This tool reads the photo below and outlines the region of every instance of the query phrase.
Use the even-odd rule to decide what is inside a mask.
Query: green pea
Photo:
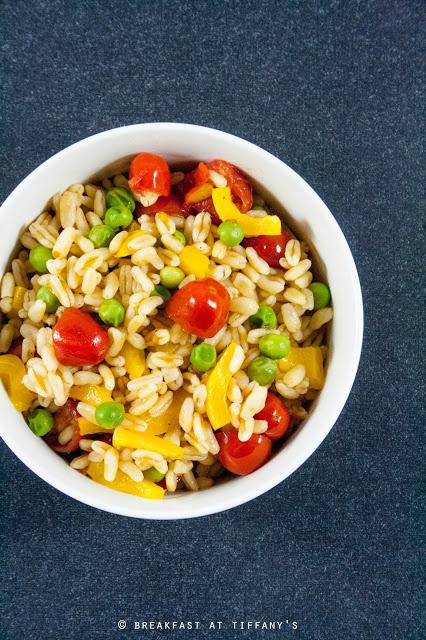
[[[165,304],[169,301],[171,297],[171,293],[170,292],[167,288],[160,284],[159,284],[157,285],[156,285],[151,294],[151,296],[159,296],[164,299],[163,300]]]
[[[193,367],[197,370],[201,372],[205,372],[214,367],[216,363],[216,350],[214,346],[204,342],[193,347],[191,352],[190,361]]]
[[[133,220],[133,216],[129,209],[123,207],[123,208],[112,207],[107,210],[104,221],[106,225],[115,229],[122,227],[124,228],[129,226]]]
[[[127,208],[132,214],[135,208],[135,202],[133,198],[131,192],[124,188],[116,187],[108,191],[106,195],[106,200],[107,206],[120,209],[123,208]]]
[[[39,408],[34,410],[28,415],[27,420],[29,426],[32,432],[36,435],[40,437],[44,436],[51,431],[54,424],[54,419],[51,413],[47,409]]]
[[[60,304],[58,299],[48,287],[42,286],[38,291],[36,295],[36,300],[41,300],[45,303],[46,307],[46,311],[49,313],[55,313],[58,308]]]
[[[264,356],[257,356],[250,364],[247,370],[248,375],[250,380],[258,382],[261,386],[266,386],[275,381],[277,370],[277,366],[275,362],[269,358]]]
[[[102,224],[93,227],[90,231],[88,237],[96,248],[108,247],[116,232],[114,229],[109,226]]]
[[[321,282],[313,282],[309,287],[313,294],[314,300],[314,311],[325,307],[329,304],[331,299],[331,295],[330,290],[327,285]]]
[[[143,472],[144,478],[156,483],[160,482],[165,476],[166,475],[162,473],[153,467],[152,467],[144,471]]]
[[[47,273],[48,271],[46,265],[47,261],[53,258],[52,250],[46,247],[39,245],[31,249],[29,256],[29,260],[32,266],[37,272],[42,273]]]
[[[282,358],[288,354],[291,345],[289,339],[286,335],[278,334],[268,334],[261,337],[259,341],[259,349],[262,354],[274,360]]]
[[[103,302],[99,307],[98,314],[101,320],[106,324],[116,327],[123,323],[125,315],[125,310],[123,305],[118,300],[114,299],[108,299]]]
[[[244,238],[244,230],[242,226],[237,222],[232,220],[228,220],[221,223],[218,228],[218,232],[220,241],[228,247],[232,247],[240,244]]]
[[[175,267],[167,266],[162,268],[160,272],[160,278],[161,284],[169,289],[176,289],[185,277],[184,273],[181,268]]]
[[[185,235],[180,231],[178,230],[174,232],[173,235],[181,244],[185,246],[187,242]]]
[[[95,418],[97,423],[103,428],[110,429],[117,427],[123,421],[125,414],[124,406],[120,403],[116,402],[105,402],[97,406],[95,412]]]
[[[273,309],[266,305],[260,305],[256,313],[249,317],[249,322],[252,328],[259,328],[263,327],[271,329],[275,329],[277,325],[277,320],[276,315]]]

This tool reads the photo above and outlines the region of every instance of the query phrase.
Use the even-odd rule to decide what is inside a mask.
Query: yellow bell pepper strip
[[[29,409],[36,396],[33,392],[26,388],[22,381],[23,378],[26,373],[26,369],[24,364],[18,356],[10,354],[0,355],[0,378],[10,399],[16,410],[21,412]]]
[[[222,221],[229,220],[233,220],[241,224],[244,230],[245,236],[274,235],[279,235],[281,232],[281,222],[279,217],[275,215],[267,215],[260,217],[256,217],[241,213],[232,200],[231,195],[231,191],[229,187],[221,187],[212,189],[212,197],[214,206],[218,215]]]
[[[88,475],[95,481],[114,490],[126,493],[147,499],[162,499],[164,495],[165,491],[162,487],[149,480],[143,480],[139,482],[134,481],[120,470],[118,470],[115,480],[111,482],[105,480],[103,470],[103,463],[95,462],[90,462],[88,468]]]
[[[132,431],[119,426],[114,430],[113,439],[113,447],[126,447],[136,449],[143,449],[160,454],[167,458],[178,459],[183,458],[183,448],[159,437],[144,432]]]
[[[180,266],[186,275],[195,275],[197,279],[202,279],[207,276],[209,269],[209,258],[205,255],[196,247],[192,245],[189,245],[184,247],[179,255],[180,261]]]
[[[111,430],[104,429],[98,425],[92,423],[83,417],[79,415],[78,420],[79,430],[82,437],[93,434],[104,433],[110,433],[111,435]]]
[[[208,166],[201,161],[198,166],[191,172],[186,174],[183,184],[183,192],[185,204],[193,204],[206,199],[211,195],[212,189],[212,185],[210,182],[210,175]]]
[[[12,309],[17,312],[23,307],[24,295],[25,297],[26,290],[24,287],[20,286],[16,286],[14,292],[12,303]]]
[[[121,351],[121,355],[125,358],[125,365],[130,378],[130,379],[134,379],[142,376],[144,372],[146,367],[145,360],[145,355],[143,350],[138,349],[129,343],[127,341]]]
[[[188,193],[185,197],[185,203],[189,204],[193,204],[201,201],[207,199],[211,195],[212,191],[212,185],[208,183],[203,184],[198,186],[191,190],[191,193]]]
[[[231,419],[231,415],[227,401],[227,392],[231,379],[235,372],[231,372],[230,366],[238,346],[235,342],[231,342],[220,357],[215,367],[210,374],[207,381],[207,394],[206,407],[207,415],[212,426],[216,430],[230,423]]]
[[[292,347],[286,357],[279,360],[279,366],[282,372],[286,372],[295,366],[301,364],[305,367],[306,377],[307,375],[311,387],[318,390],[323,387],[325,378],[324,373],[322,352],[319,346],[310,346],[308,347]]]
[[[130,248],[129,245],[131,242],[145,235],[145,232],[140,229],[130,232],[114,255],[117,258],[121,258],[130,256],[137,252],[140,249],[134,248]]]
[[[138,416],[136,416],[126,413],[125,417],[135,425],[135,427],[143,421],[147,426],[147,428],[142,434],[157,435],[162,435],[179,424],[179,415],[182,403],[187,396],[188,398],[188,393],[182,389],[181,389],[174,393],[173,401],[169,408],[164,413],[159,416],[155,417],[148,412]],[[134,428],[126,423],[125,427],[131,430]]]
[[[91,405],[96,406],[105,402],[113,402],[110,392],[106,388],[98,385],[92,385],[77,385],[70,388],[69,396],[72,398]]]

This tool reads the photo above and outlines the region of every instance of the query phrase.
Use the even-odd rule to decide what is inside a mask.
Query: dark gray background
[[[0,639],[166,638],[173,635],[117,631],[117,620],[175,619],[228,620],[227,631],[175,633],[175,638],[302,638],[308,640],[420,638],[420,514],[419,495],[421,444],[420,327],[421,299],[421,186],[425,178],[421,165],[421,1],[236,2],[220,1],[1,2],[2,96],[1,200],[37,165],[67,145],[96,132],[131,123],[151,121],[178,121],[202,124],[232,132],[262,146],[289,164],[315,188],[335,215],[353,251],[363,287],[366,321],[363,357],[353,392],[339,421],[319,450],[290,478],[269,493],[235,510],[203,519],[169,523],[136,521],[100,512],[65,497],[32,474],[3,444],[1,448],[2,504],[1,580],[3,608]],[[231,620],[287,620],[299,622],[298,632],[232,632]]]

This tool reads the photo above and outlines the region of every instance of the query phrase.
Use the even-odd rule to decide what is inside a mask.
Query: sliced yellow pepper
[[[230,365],[238,345],[232,341],[220,357],[215,367],[210,374],[207,381],[207,394],[206,407],[207,415],[212,426],[216,430],[230,423],[231,419],[231,415],[227,401],[227,391],[233,374],[230,372]]]
[[[314,346],[307,347],[292,347],[286,357],[279,360],[279,366],[282,372],[286,372],[295,366],[301,364],[305,367],[306,377],[307,375],[311,387],[318,390],[323,387],[325,378],[324,373],[322,353],[320,347]]]
[[[23,378],[26,373],[26,369],[24,364],[18,356],[10,354],[0,355],[0,379],[14,407],[20,412],[28,410],[36,396],[33,392],[26,388],[22,381]]]
[[[199,202],[206,199],[211,195],[212,189],[212,185],[209,183],[204,183],[193,188],[190,192],[185,195],[185,201],[187,204],[191,204]]]
[[[127,447],[135,449],[143,449],[160,454],[167,458],[178,459],[183,458],[183,448],[159,437],[148,433],[128,430],[122,427],[118,427],[114,430],[113,441],[113,447]]]
[[[147,424],[147,429],[141,433],[143,434],[156,435],[162,435],[179,424],[179,415],[182,403],[188,395],[183,389],[181,389],[174,393],[173,401],[169,408],[162,414],[160,416],[154,417],[148,412],[139,416],[135,416],[130,414],[126,414],[126,418],[133,422],[136,426],[142,421]],[[132,427],[126,425],[126,428],[132,430]]]
[[[209,268],[209,258],[196,247],[192,245],[185,246],[179,256],[180,260],[180,266],[186,275],[194,275],[199,279],[205,278],[207,276]]]
[[[241,213],[232,200],[231,195],[231,191],[229,187],[221,187],[212,189],[212,197],[214,206],[218,215],[222,221],[229,220],[234,220],[240,224],[244,230],[245,236],[272,235],[277,235],[281,233],[281,222],[279,217],[275,215],[267,215],[260,217],[256,217]]]
[[[88,475],[95,481],[114,490],[123,492],[147,499],[162,499],[165,492],[163,488],[149,480],[143,480],[139,482],[134,481],[120,470],[118,470],[115,480],[111,482],[105,480],[103,470],[103,463],[95,462],[90,462],[88,468]]]
[[[129,343],[127,341],[126,343],[121,351],[121,355],[125,358],[125,364],[127,371],[131,380],[142,376],[144,372],[146,367],[145,360],[145,355],[143,350],[138,349]]]
[[[126,257],[132,255],[138,251],[139,249],[129,248],[129,243],[145,235],[145,231],[139,229],[129,233],[129,234],[120,246],[116,253],[113,255],[118,258]]]
[[[24,295],[25,297],[26,290],[24,287],[20,286],[16,286],[14,292],[12,303],[12,309],[17,312],[23,307]]]
[[[104,429],[98,425],[92,423],[83,417],[79,415],[78,420],[80,435],[84,436],[92,434],[105,433],[111,433],[111,430]]]
[[[96,406],[103,403],[113,401],[110,392],[104,387],[97,385],[77,385],[70,388],[69,396],[72,398],[91,405]]]

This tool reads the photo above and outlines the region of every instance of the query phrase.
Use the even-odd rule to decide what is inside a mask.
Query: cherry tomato
[[[94,365],[100,363],[104,358],[109,346],[109,338],[106,329],[93,319],[91,315],[79,309],[70,307],[65,309],[61,317],[56,324],[53,331],[53,344],[57,358],[61,364],[72,366],[77,366]]]
[[[179,215],[188,216],[190,212],[189,208],[183,202],[180,197],[174,194],[170,194],[169,196],[160,196],[154,204],[144,208],[140,203],[136,203],[136,206],[134,216],[137,219],[143,214],[154,216],[157,212],[161,211],[171,215]]]
[[[268,392],[265,405],[263,409],[255,415],[255,419],[264,420],[268,421],[268,429],[264,434],[273,440],[277,440],[283,437],[290,425],[290,415],[285,405],[275,394]]]
[[[54,450],[59,453],[70,453],[78,449],[81,436],[79,429],[78,418],[79,414],[77,408],[78,401],[69,398],[63,407],[60,408],[56,413],[54,417],[54,426],[52,430],[45,438],[48,445]],[[71,426],[73,429],[73,433],[71,439],[65,445],[61,445],[58,440],[58,436],[65,428]]]
[[[113,433],[98,433],[100,434],[96,434],[96,440],[100,440],[106,443],[111,445],[112,443]]]
[[[270,457],[272,448],[272,443],[270,439],[264,435],[253,434],[248,441],[244,442],[240,441],[238,437],[238,431],[235,429],[227,431],[222,431],[216,434],[220,449],[218,456],[219,462],[228,470],[237,475],[246,475],[254,471],[267,462]]]
[[[240,203],[239,207],[242,212],[246,212],[251,209],[253,204],[252,191],[252,186],[242,172],[238,168],[224,160],[218,159],[212,161],[208,164],[208,168],[217,172],[225,177],[227,181],[232,193],[239,199]]]
[[[253,247],[261,258],[263,258],[271,267],[280,268],[279,260],[284,256],[286,244],[293,237],[289,234],[285,232],[278,235],[261,235],[244,239],[242,243],[244,247]]]
[[[161,196],[168,196],[171,190],[170,171],[167,162],[161,157],[154,154],[144,152],[139,154],[133,158],[130,165],[129,176],[129,187],[136,193],[141,193],[148,191],[155,193]]]
[[[7,353],[10,354],[18,356],[20,358],[22,358],[22,347],[23,339],[24,338],[21,337],[14,339]]]
[[[229,311],[230,297],[224,286],[214,279],[208,278],[191,282],[176,291],[168,303],[166,309],[168,316],[177,323],[188,333],[204,338],[209,338],[213,336],[223,327],[227,320]]]
[[[183,191],[185,203],[188,204],[196,203],[209,197],[213,188],[209,180],[210,176],[208,167],[205,163],[201,162],[194,170],[185,175],[183,186]]]
[[[194,208],[196,212],[200,212],[205,211],[210,213],[213,224],[220,225],[222,221],[218,215],[215,209],[211,195],[210,197],[190,205],[193,210]]]

